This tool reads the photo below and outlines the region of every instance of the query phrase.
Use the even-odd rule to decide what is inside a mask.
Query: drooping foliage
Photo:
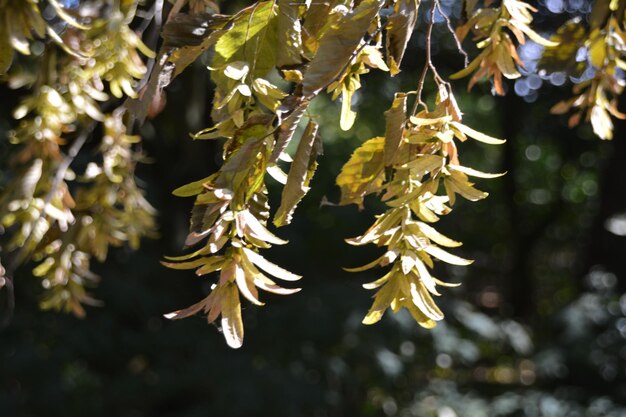
[[[288,225],[309,189],[322,152],[321,121],[310,104],[321,94],[341,101],[340,128],[349,131],[359,119],[352,103],[363,76],[374,70],[398,75],[412,35],[422,29],[426,42],[423,71],[415,76],[415,90],[397,92],[384,113],[385,131],[361,143],[336,177],[341,193],[339,204],[363,205],[366,196],[373,195],[387,207],[362,235],[347,241],[354,245],[374,244],[385,249],[381,257],[352,271],[357,272],[379,266],[390,269],[365,289],[376,289],[373,304],[362,323],[373,324],[390,308],[394,313],[405,307],[419,324],[430,329],[444,316],[432,297],[441,296],[437,286],[455,286],[433,276],[435,261],[464,266],[472,262],[447,251],[462,244],[440,233],[431,225],[452,210],[458,196],[470,201],[479,201],[488,195],[476,188],[473,179],[498,177],[462,164],[457,145],[469,138],[490,146],[504,143],[464,124],[450,83],[437,70],[431,55],[432,29],[440,15],[463,56],[462,43],[471,32],[478,51],[451,79],[470,76],[469,87],[486,78],[492,81],[495,95],[505,94],[504,79],[517,79],[523,66],[516,47],[532,40],[546,48],[540,65],[547,71],[564,71],[576,78],[591,66],[595,75],[575,85],[575,97],[554,107],[556,113],[579,109],[569,121],[573,126],[585,115],[600,138],[611,139],[611,116],[621,117],[614,100],[623,90],[620,69],[624,69],[624,1],[597,1],[588,29],[569,21],[548,40],[531,28],[533,7],[522,1],[464,1],[460,18],[447,15],[438,0],[377,0],[313,2],[278,0],[256,1],[231,15],[221,14],[217,3],[209,0],[177,0],[163,17],[155,2],[138,24],[136,0],[95,1],[83,6],[72,2],[0,1],[0,73],[12,88],[25,88],[29,93],[13,113],[18,123],[9,140],[16,145],[12,180],[0,194],[0,221],[9,233],[2,257],[9,260],[9,272],[29,259],[37,262],[32,274],[40,278],[45,291],[41,307],[67,310],[83,316],[82,304],[95,302],[84,288],[98,280],[88,267],[92,257],[104,262],[109,247],[127,243],[135,249],[143,236],[155,236],[154,211],[134,179],[135,166],[142,158],[135,128],[164,105],[164,89],[192,63],[206,58],[214,87],[211,113],[212,125],[192,134],[194,140],[221,140],[223,162],[217,171],[173,191],[177,197],[194,197],[184,255],[167,257],[163,265],[217,278],[208,295],[193,306],[166,315],[174,320],[202,312],[210,323],[219,319],[227,343],[235,349],[243,344],[242,297],[255,305],[263,305],[258,289],[288,296],[300,290],[279,286],[274,280],[296,281],[302,278],[265,258],[262,250],[287,243],[270,229]],[[165,16],[156,55],[141,40],[146,20],[158,22]],[[77,174],[73,164],[88,139],[99,137],[98,153]],[[271,214],[266,180],[283,184],[280,203]],[[435,86],[436,98],[430,103],[422,97],[425,84]],[[587,61],[578,60],[581,48],[589,51]]]
[[[5,23],[0,30],[0,74],[9,71],[6,77],[10,86],[28,88],[28,94],[12,114],[19,124],[10,134],[9,141],[17,146],[11,171],[15,178],[3,189],[0,199],[0,223],[10,232],[10,238],[3,246],[4,252],[15,252],[10,262],[15,265],[31,258],[36,264],[32,274],[40,278],[44,292],[40,307],[47,309],[60,309],[84,316],[82,304],[95,302],[85,289],[99,279],[89,270],[91,257],[104,262],[109,246],[118,246],[128,242],[132,248],[138,248],[141,237],[155,234],[154,209],[145,199],[134,178],[134,167],[143,157],[135,148],[140,138],[127,132],[123,107],[118,99],[136,96],[134,86],[147,70],[140,54],[153,55],[129,26],[135,15],[137,4],[133,1],[123,1],[110,5],[72,10],[55,1],[45,4],[35,1],[6,1],[0,3],[0,18]],[[71,165],[88,138],[96,135],[100,136],[99,154],[89,162],[83,172],[75,172]],[[54,21],[45,21],[40,10],[45,7],[50,8],[55,15]],[[38,55],[32,59],[16,60],[14,50],[23,55]],[[53,43],[43,43],[46,32]]]

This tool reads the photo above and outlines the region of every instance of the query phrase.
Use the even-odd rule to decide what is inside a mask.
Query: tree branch
[[[449,16],[444,13],[441,7],[439,0],[435,0],[436,7],[438,11],[444,19],[449,32],[451,33],[456,44],[457,50],[464,58],[464,67],[467,67],[469,64],[469,57],[467,53],[463,48],[461,42],[452,26]]]

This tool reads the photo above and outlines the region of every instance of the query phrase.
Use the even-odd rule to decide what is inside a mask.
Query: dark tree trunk
[[[626,121],[615,120],[614,140],[609,144],[612,148],[610,157],[607,161],[600,180],[599,189],[599,205],[588,240],[585,245],[586,249],[583,255],[586,260],[583,271],[584,275],[597,266],[615,274],[618,279],[618,287],[622,292],[626,292],[626,236],[619,236],[609,231],[606,227],[607,221],[617,215],[626,214]],[[626,108],[626,96],[622,95],[620,99],[620,110]]]
[[[510,233],[508,241],[510,258],[509,269],[506,273],[508,280],[504,289],[506,297],[510,304],[513,316],[528,318],[532,312],[533,284],[528,265],[528,260],[530,248],[525,242],[527,240],[524,231],[522,213],[516,199],[518,192],[518,186],[516,180],[517,168],[519,163],[518,136],[523,126],[523,105],[520,98],[511,92],[504,98],[505,104],[503,108],[503,133],[507,141],[504,146],[503,170],[508,173],[504,178],[505,189],[504,196],[508,208]]]

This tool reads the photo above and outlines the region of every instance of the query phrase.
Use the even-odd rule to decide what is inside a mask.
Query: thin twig
[[[417,114],[417,110],[420,105],[426,109],[427,109],[427,105],[422,99],[422,95],[425,81],[428,71],[434,69],[431,60],[431,48],[432,32],[434,24],[434,15],[437,4],[436,0],[434,0],[431,9],[430,17],[426,33],[426,54],[424,67],[420,76],[416,90],[416,97],[411,114],[413,115]]]
[[[159,2],[162,2],[162,0],[157,0],[153,5],[148,11],[139,11],[134,15],[142,19],[141,24],[135,29],[135,33],[137,33],[142,39],[144,33],[150,25],[152,21],[155,17],[157,13],[158,5]]]
[[[150,36],[151,50],[156,51],[158,46],[159,34],[161,32],[163,7],[163,0],[156,0],[151,10],[152,16],[143,23],[147,22],[146,26],[146,30],[152,20],[154,20],[154,26]],[[155,64],[155,61],[158,56],[157,57],[148,59],[146,63],[146,71],[143,77],[139,82],[135,90],[138,92],[142,90],[148,82]]]
[[[182,8],[187,2],[189,0],[177,0],[170,11],[167,19],[166,20],[166,24],[178,14]]]
[[[439,0],[435,0],[436,7],[438,11],[444,19],[448,30],[453,37],[459,54],[463,55],[464,59],[464,67],[467,67],[469,64],[469,57],[467,53],[463,48],[461,42],[452,26],[449,16],[444,13],[441,6]]]

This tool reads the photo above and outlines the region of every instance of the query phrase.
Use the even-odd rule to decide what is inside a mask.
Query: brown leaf
[[[390,109],[385,112],[386,128],[385,134],[384,155],[383,159],[385,167],[392,164],[396,153],[402,141],[404,129],[404,125],[406,118],[406,108],[407,96],[403,93],[397,93]]]
[[[317,165],[316,161],[317,157],[321,151],[321,140],[317,133],[318,131],[318,125],[314,121],[310,121],[301,138],[288,174],[287,181],[283,189],[281,199],[281,203],[275,215],[273,223],[278,227],[291,223],[292,215],[297,205],[309,190],[309,183]]]
[[[378,13],[384,2],[380,0],[363,0],[355,9],[344,14],[337,12],[330,15],[330,26],[323,35],[316,53],[304,75],[303,84],[303,96],[312,97],[325,88],[339,77],[346,67],[347,63],[351,60],[359,45],[369,29],[372,22],[378,15]]]
[[[400,72],[399,68],[407,45],[411,37],[417,21],[418,11],[421,0],[398,0],[395,5],[393,14],[388,18],[387,31],[387,40],[386,45],[388,65],[392,76]]]

